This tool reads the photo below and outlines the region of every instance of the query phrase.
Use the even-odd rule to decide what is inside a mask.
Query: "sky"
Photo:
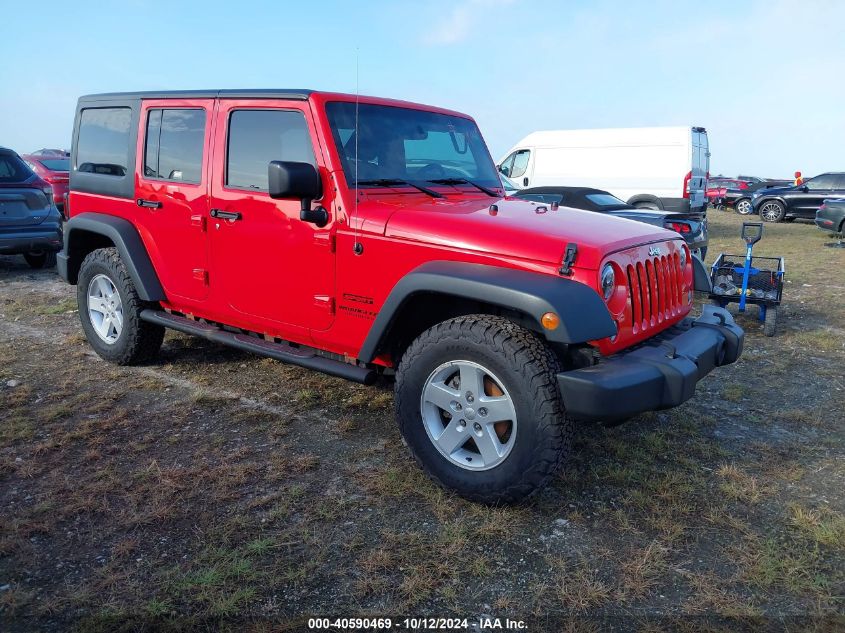
[[[708,128],[712,174],[788,177],[797,169],[806,176],[845,168],[845,80],[845,39],[838,28],[845,22],[845,3],[838,0],[676,1],[418,0],[414,2],[375,0],[295,2],[289,0],[205,2],[168,0],[39,1],[36,5],[0,0],[4,26],[0,47],[0,144],[24,153],[43,147],[69,147],[76,99],[82,94],[130,90],[237,88],[308,88],[368,94],[438,105],[468,113],[476,119],[496,161],[529,132],[544,129],[692,125]]]

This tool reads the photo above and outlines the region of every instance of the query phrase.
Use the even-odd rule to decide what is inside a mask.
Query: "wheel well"
[[[539,333],[540,329],[535,319],[527,314],[513,309],[484,302],[455,296],[426,292],[414,294],[405,301],[394,316],[389,327],[382,337],[378,347],[378,354],[388,353],[396,364],[409,345],[423,332],[436,324],[458,316],[473,314],[488,314],[502,316],[528,329]]]
[[[104,235],[83,229],[74,229],[68,236],[67,244],[68,268],[67,273],[69,282],[73,284],[77,283],[78,275],[82,261],[89,253],[101,248],[105,248],[114,247],[115,245],[111,239]]]

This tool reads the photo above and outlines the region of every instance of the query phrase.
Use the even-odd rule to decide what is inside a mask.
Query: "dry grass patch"
[[[730,500],[753,504],[758,503],[766,489],[758,482],[757,478],[742,471],[734,464],[725,464],[716,469],[716,475],[720,477],[722,481],[719,485],[719,490]]]
[[[845,550],[845,516],[827,508],[808,509],[794,503],[788,507],[789,521],[800,533],[811,540],[816,544],[841,550]]]

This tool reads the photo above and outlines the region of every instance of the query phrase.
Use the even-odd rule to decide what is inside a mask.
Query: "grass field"
[[[53,271],[32,272],[18,259],[0,258],[0,631],[93,631],[160,629],[301,630],[309,615],[493,616],[528,619],[532,630],[730,631],[762,628],[825,631],[845,627],[845,432],[845,251],[823,247],[831,239],[807,222],[766,226],[756,254],[786,256],[788,278],[779,334],[766,339],[754,314],[737,317],[747,332],[745,355],[735,365],[717,370],[702,382],[694,399],[671,411],[644,415],[620,427],[581,426],[573,456],[550,488],[523,506],[500,508],[476,506],[443,492],[421,474],[402,444],[393,420],[391,387],[367,388],[169,333],[158,364],[123,369],[98,360],[80,334],[74,289],[60,282]],[[710,261],[721,251],[741,252],[739,215],[711,210]]]

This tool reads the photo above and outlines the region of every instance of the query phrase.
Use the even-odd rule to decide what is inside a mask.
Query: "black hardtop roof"
[[[105,93],[85,95],[80,97],[80,101],[123,100],[148,99],[213,98],[223,97],[238,98],[259,98],[307,100],[314,91],[309,89],[214,89],[210,90],[184,90],[125,92]]]

